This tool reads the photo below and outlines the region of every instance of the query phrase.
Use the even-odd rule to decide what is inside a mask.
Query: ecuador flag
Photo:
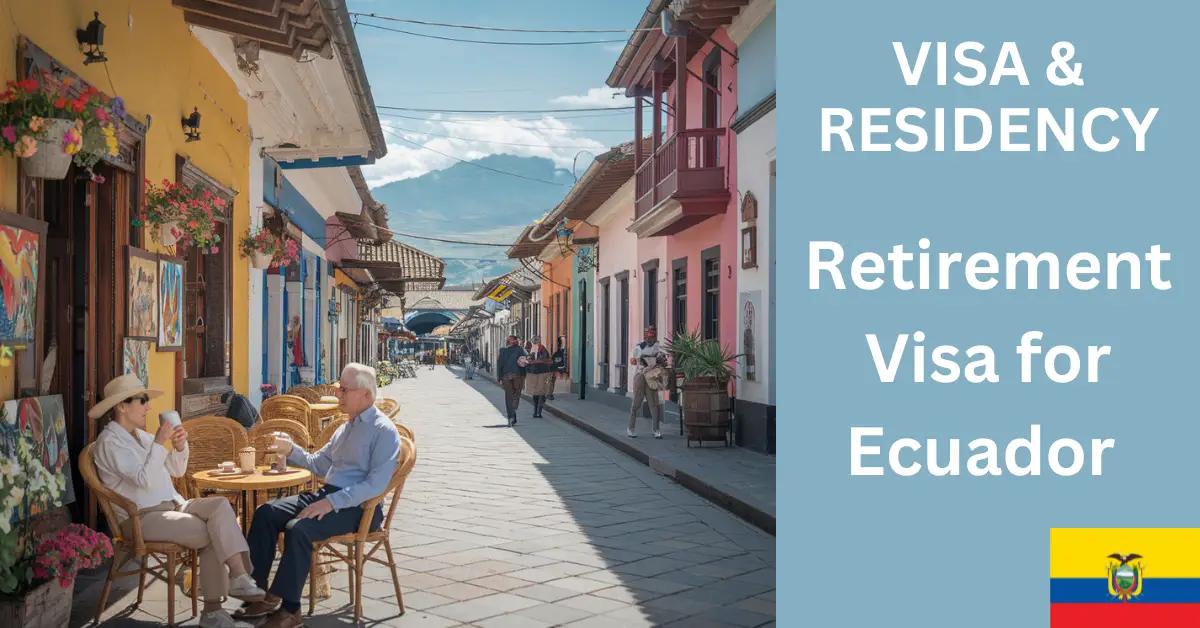
[[[1056,528],[1051,530],[1050,547],[1050,566],[1051,628],[1097,628],[1137,626],[1141,628],[1200,626],[1200,528]]]

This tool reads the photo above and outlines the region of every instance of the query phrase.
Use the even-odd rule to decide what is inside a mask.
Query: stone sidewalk
[[[577,395],[557,394],[555,400],[546,402],[546,411],[585,431],[666,476],[771,534],[775,534],[776,502],[775,457],[737,447],[725,447],[718,443],[706,442],[702,448],[694,441],[689,449],[678,422],[663,422],[663,439],[652,439],[650,418],[639,418],[637,438],[629,438],[625,431],[628,426],[628,413],[599,402],[579,400]],[[528,416],[532,411],[531,401],[526,396],[518,414]],[[464,371],[454,366],[453,371],[461,377]],[[483,373],[484,381],[493,382],[489,374]]]
[[[415,430],[419,458],[409,479],[391,533],[408,613],[398,617],[387,569],[369,564],[365,575],[364,626],[504,627],[773,626],[775,611],[775,539],[558,418],[522,419],[514,430],[505,426],[501,390],[485,380],[463,381],[446,368],[439,368],[393,384],[380,393],[401,401],[401,418]],[[103,626],[160,626],[165,616],[165,585],[153,584],[140,610],[124,612],[134,597],[132,582],[124,582],[113,596]],[[317,615],[305,619],[306,627],[343,626],[352,624],[345,571],[333,574],[334,597],[319,604]],[[77,594],[72,626],[83,625],[94,607],[94,587]]]

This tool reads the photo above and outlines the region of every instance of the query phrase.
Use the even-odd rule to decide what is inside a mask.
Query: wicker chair
[[[306,402],[313,403],[319,402],[321,395],[313,386],[297,386],[287,390],[286,394],[303,398]]]
[[[389,531],[405,482],[416,461],[417,454],[415,445],[407,439],[402,439],[402,447],[396,470],[386,490],[380,495],[362,504],[362,515],[357,532],[330,537],[314,543],[310,573],[308,614],[312,615],[315,610],[316,573],[320,566],[342,562],[350,568],[350,594],[354,604],[354,624],[358,624],[361,616],[362,602],[363,574],[365,563],[369,561],[384,565],[390,569],[400,614],[404,614],[405,610],[393,552],[390,546]],[[385,507],[385,516],[379,530],[372,531],[370,527],[376,507],[390,494],[391,500]],[[374,556],[382,549],[383,558]]]
[[[176,572],[180,566],[189,566],[191,582],[196,582],[197,551],[174,543],[147,541],[143,538],[140,520],[137,516],[138,508],[134,503],[104,485],[100,480],[93,460],[92,449],[95,444],[89,444],[81,452],[78,459],[78,468],[85,483],[95,496],[108,522],[114,543],[115,552],[99,598],[94,623],[99,624],[114,580],[138,574],[138,594],[133,609],[142,603],[147,573],[167,583],[167,617],[169,626],[175,626]],[[130,518],[129,535],[125,534],[116,517],[116,509],[120,509]],[[192,612],[191,617],[196,617],[198,610],[198,587],[193,586],[190,593]],[[138,569],[134,571],[119,571],[130,558],[138,562]],[[148,565],[148,558],[153,558],[157,565]]]
[[[375,401],[375,405],[378,409],[386,414],[391,418],[393,418],[398,414],[400,407],[399,402],[394,399],[388,398],[380,398]]]
[[[213,416],[202,416],[186,420],[183,425],[188,432],[189,456],[186,476],[183,482],[179,482],[184,489],[180,491],[185,497],[192,498],[200,496],[190,482],[191,475],[198,471],[216,468],[221,462],[230,461],[237,463],[239,450],[247,446],[248,440],[247,434],[241,424],[229,418]]]
[[[329,422],[326,426],[319,434],[313,444],[313,451],[319,450],[329,443],[336,431],[349,420],[347,416],[342,414]]]
[[[336,396],[338,387],[332,384],[320,384],[313,386],[321,396]]]
[[[309,424],[309,404],[304,398],[288,394],[275,396],[263,401],[260,413],[263,421],[281,419],[292,420],[307,428]]]
[[[415,436],[413,430],[408,426],[397,421],[393,421],[394,424],[401,436],[407,438],[415,444]]]

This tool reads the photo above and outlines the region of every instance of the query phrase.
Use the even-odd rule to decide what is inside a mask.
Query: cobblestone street
[[[676,625],[693,627],[773,625],[775,610],[774,539],[579,430],[553,418],[531,419],[528,404],[523,404],[516,429],[505,428],[501,390],[485,380],[462,381],[454,372],[440,367],[390,385],[381,395],[399,399],[403,421],[415,430],[419,459],[407,484],[392,532],[408,614],[399,617],[385,566],[368,565],[364,590],[365,625],[520,627],[558,626],[599,627]],[[104,616],[119,615],[105,626],[158,625],[165,613],[165,585],[155,584],[140,610],[123,615],[134,594],[125,587]],[[308,626],[338,626],[351,624],[345,571],[332,573],[333,597],[320,603]],[[88,601],[77,600],[75,617],[84,617],[92,610]]]

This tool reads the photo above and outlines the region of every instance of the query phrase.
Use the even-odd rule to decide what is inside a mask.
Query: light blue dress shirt
[[[379,495],[386,489],[396,468],[401,446],[400,435],[390,419],[375,407],[371,407],[341,426],[326,445],[317,452],[309,453],[296,446],[288,457],[288,462],[308,469],[331,485],[341,489],[327,496],[335,510],[353,507]]]

